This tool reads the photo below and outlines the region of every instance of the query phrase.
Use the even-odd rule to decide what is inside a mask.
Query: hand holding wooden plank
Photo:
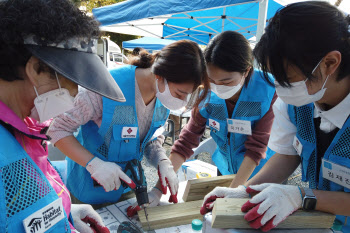
[[[248,221],[244,220],[245,213],[241,212],[241,207],[250,199],[226,198],[217,199],[213,209],[212,216],[212,228],[231,228],[238,229],[251,228]],[[335,217],[334,215],[317,211],[309,211],[297,210],[277,226],[277,228],[302,229],[308,229],[315,228],[322,229],[331,228],[333,224]]]
[[[250,226],[255,229],[260,229],[265,232],[270,230],[274,228],[290,215],[302,207],[302,197],[300,189],[298,186],[267,183],[262,184],[250,186],[246,189],[247,193],[253,194],[257,194],[250,200],[245,203],[242,207],[242,212],[247,212],[244,218],[248,221]]]
[[[148,216],[151,229],[158,229],[168,227],[190,224],[193,219],[201,219],[202,217],[199,211],[202,205],[202,200],[195,201],[148,208]],[[215,228],[236,228],[234,229],[246,228],[250,229],[249,223],[244,218],[245,212],[244,214],[241,210],[242,205],[250,199],[228,198],[219,198],[214,205],[212,227]],[[310,212],[299,210],[291,215],[284,221],[276,227],[279,228],[289,228],[293,229],[308,228],[329,228],[332,226],[335,216],[333,215],[316,211]],[[143,228],[148,229],[147,222],[143,211],[139,211],[138,215]]]
[[[246,190],[245,186],[241,185],[236,188],[218,187],[217,186],[214,190],[207,194],[204,198],[203,204],[200,211],[202,215],[203,215],[212,210],[215,203],[215,200],[219,198],[247,198],[250,196],[249,195],[246,191]]]

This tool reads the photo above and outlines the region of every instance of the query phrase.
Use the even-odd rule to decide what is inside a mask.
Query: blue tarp
[[[122,44],[122,47],[128,49],[134,49],[135,47],[139,47],[143,48],[147,50],[160,50],[167,45],[172,43],[176,41],[174,40],[170,40],[157,38],[149,37],[144,37],[142,38],[128,41],[124,41]]]
[[[252,2],[256,2],[256,0],[130,0],[111,5],[93,9],[92,11],[95,17],[100,21],[102,26],[105,26],[120,23],[163,15],[180,13],[199,10],[219,7],[242,3]]]
[[[231,30],[237,31],[244,35],[248,39],[254,37],[257,29],[257,24],[259,8],[259,1],[255,0],[129,0],[124,2],[119,3],[108,6],[93,9],[93,14],[106,29],[114,27],[111,31],[118,32],[118,26],[122,33],[128,33],[125,27],[131,27],[129,31],[135,34],[153,30],[149,36],[162,37],[168,39],[178,40],[183,39],[191,39],[201,44],[205,44],[214,36],[222,31]],[[279,8],[284,7],[273,0],[268,1],[267,19],[271,18]],[[157,25],[162,28],[159,30],[154,30]],[[137,24],[138,20],[143,23]],[[133,22],[124,24],[123,23],[132,21]],[[159,19],[164,19],[164,21],[159,21]]]

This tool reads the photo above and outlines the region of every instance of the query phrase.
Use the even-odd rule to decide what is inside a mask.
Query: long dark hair
[[[169,82],[178,83],[194,83],[193,93],[188,104],[187,108],[197,108],[200,102],[206,98],[209,90],[209,82],[206,73],[206,68],[203,54],[197,43],[189,40],[181,40],[168,45],[157,53],[152,55],[145,50],[141,50],[137,56],[131,57],[130,64],[143,68],[148,68],[152,67],[152,71],[154,74],[164,78]]]
[[[350,74],[350,33],[349,31],[350,17],[345,15],[335,7],[326,2],[316,1],[311,1],[307,2],[302,2],[291,4],[284,8],[279,10],[265,29],[265,33],[257,44],[254,50],[254,55],[257,61],[264,73],[264,77],[268,80],[267,72],[273,73],[277,82],[286,87],[290,86],[286,72],[289,63],[298,67],[305,76],[312,80],[316,78],[311,74],[313,69],[324,56],[331,51],[338,50],[341,54],[342,58],[337,79],[338,81],[344,78]]]
[[[207,64],[211,64],[225,71],[230,72],[239,72],[243,74],[250,68],[251,68],[245,80],[245,85],[248,85],[251,76],[253,72],[253,55],[252,50],[248,41],[243,35],[237,32],[233,31],[226,31],[219,34],[212,39],[209,43],[204,52],[205,59]]]
[[[60,42],[68,39],[72,37],[81,37],[96,38],[99,34],[99,23],[95,20],[82,12],[68,0],[33,0],[29,1],[19,0],[0,1],[0,78],[7,81],[11,81],[23,79],[20,75],[18,68],[25,66],[32,55],[24,45],[24,39],[31,34],[39,38],[44,38],[49,42]],[[44,62],[40,62],[39,70],[53,72]]]

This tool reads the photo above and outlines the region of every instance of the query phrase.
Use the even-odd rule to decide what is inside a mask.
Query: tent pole
[[[266,25],[267,13],[268,5],[268,1],[270,0],[261,0],[259,3],[259,9],[258,20],[257,27],[256,38],[256,42],[258,42],[263,34],[264,33],[264,29]]]
[[[124,59],[123,55],[125,55],[124,52],[124,48],[122,48],[122,63],[124,63]]]

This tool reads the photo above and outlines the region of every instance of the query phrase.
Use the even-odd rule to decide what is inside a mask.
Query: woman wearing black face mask
[[[264,232],[275,227],[293,212],[300,208],[307,210],[316,210],[331,213],[337,215],[337,221],[343,225],[342,232],[350,232],[350,223],[346,219],[350,214],[350,114],[350,17],[346,16],[335,7],[325,2],[310,1],[292,4],[281,10],[275,15],[267,27],[264,34],[254,50],[254,54],[263,71],[272,73],[276,78],[276,90],[279,97],[274,106],[275,118],[269,143],[269,147],[276,151],[275,155],[255,177],[246,183],[248,192],[256,195],[242,207],[242,211],[247,212],[245,218],[253,228],[261,228]],[[309,188],[277,184],[282,182],[297,168],[300,163],[302,167],[302,181],[309,181]],[[232,197],[236,197],[236,190],[231,190]]]

